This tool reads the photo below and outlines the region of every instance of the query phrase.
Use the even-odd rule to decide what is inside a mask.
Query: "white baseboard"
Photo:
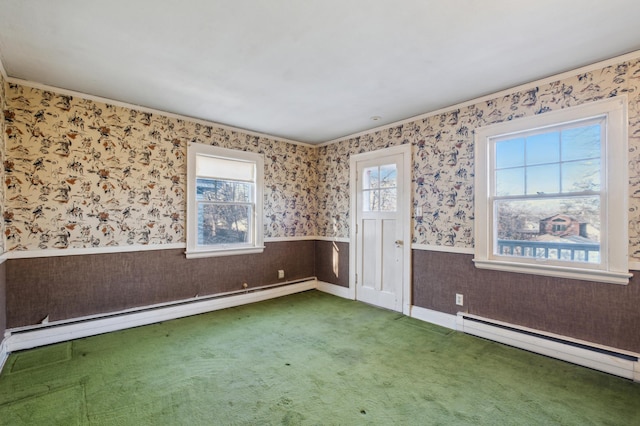
[[[349,292],[349,288],[321,281],[317,281],[317,290],[330,294],[344,298],[351,299],[350,293]]]
[[[111,314],[106,317],[92,318],[88,320],[79,319],[75,322],[50,323],[45,327],[26,330],[7,330],[9,336],[3,341],[5,354],[11,352],[105,333],[189,316],[270,299],[317,288],[317,281],[313,279],[289,285],[234,295],[160,307],[146,310],[130,311],[120,314]]]
[[[10,352],[7,348],[6,342],[7,340],[5,337],[0,343],[0,372],[2,371]]]
[[[457,316],[438,311],[428,309],[416,306],[411,306],[411,317],[427,322],[454,330],[458,330],[457,323]]]
[[[349,288],[311,279],[298,283],[223,297],[189,301],[167,306],[153,307],[113,314],[103,317],[78,318],[74,321],[67,321],[30,329],[9,329],[0,343],[0,370],[1,372],[10,352],[126,329],[271,299],[308,290],[315,289],[343,298],[350,298]],[[640,382],[640,354],[625,351],[503,323],[463,313],[454,315],[411,305],[411,317],[441,326],[555,358]]]
[[[463,313],[456,315],[449,314],[416,306],[411,306],[411,317],[434,324],[522,349],[629,379],[640,382],[640,354],[635,353],[545,332],[531,329]],[[472,319],[480,320],[484,322],[473,321]]]
[[[466,314],[458,313],[461,325],[460,331],[515,347],[544,355],[618,376],[640,382],[640,354],[620,350],[613,348],[530,329],[516,326]]]

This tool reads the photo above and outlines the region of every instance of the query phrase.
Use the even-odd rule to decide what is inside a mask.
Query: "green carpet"
[[[313,291],[264,302],[11,354],[0,377],[0,425],[267,425],[271,424],[404,425],[640,425],[640,384],[438,327],[391,312]]]

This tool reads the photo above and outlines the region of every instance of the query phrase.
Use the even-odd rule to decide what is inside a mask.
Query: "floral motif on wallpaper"
[[[315,219],[307,212],[315,210],[315,150],[311,148],[253,136],[220,128],[7,83],[4,121],[7,142],[4,169],[6,209],[3,213],[7,250],[35,250],[178,243],[185,242],[186,146],[190,143],[202,143],[263,153],[265,157],[265,237],[315,235]]]
[[[640,61],[636,60],[584,74],[451,111],[319,148],[318,161],[318,196],[319,204],[317,228],[320,235],[339,237],[349,237],[349,159],[350,155],[402,144],[412,144],[413,169],[412,173],[413,207],[422,207],[423,217],[413,217],[413,243],[464,248],[472,248],[474,244],[474,142],[473,137],[475,128],[499,122],[546,112],[618,95],[628,95],[629,114],[630,234],[630,256],[640,260],[640,91]]]
[[[412,145],[412,207],[421,207],[424,215],[413,219],[413,243],[472,249],[474,230],[473,204],[474,154],[474,128],[568,107],[612,96],[627,95],[629,102],[630,256],[640,260],[640,94],[640,60],[634,60],[529,89],[321,147],[296,145],[221,128],[105,104],[12,84],[5,84],[4,130],[7,144],[3,160],[4,196],[4,231],[7,250],[29,250],[175,243],[185,241],[185,156],[187,143],[203,143],[265,154],[265,237],[321,236],[349,237],[349,156],[405,143]]]
[[[5,133],[5,124],[4,117],[0,117],[0,162],[4,163],[5,153],[5,141],[4,137]],[[5,95],[5,84],[3,76],[0,73],[0,111],[4,112],[6,108]],[[0,216],[2,216],[4,211],[5,198],[4,195],[5,192],[4,185],[0,185]],[[0,238],[0,254],[5,252],[4,238]],[[4,220],[0,226],[0,230],[3,236],[5,229]],[[0,173],[4,182],[4,168]]]

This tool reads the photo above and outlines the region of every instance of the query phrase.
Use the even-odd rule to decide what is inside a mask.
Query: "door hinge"
[[[357,285],[358,281],[358,275],[356,272],[355,277],[355,282]]]
[[[358,234],[358,224],[356,224],[355,227],[355,233]]]

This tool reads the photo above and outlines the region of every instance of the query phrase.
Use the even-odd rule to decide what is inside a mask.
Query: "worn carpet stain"
[[[5,404],[0,405],[0,424],[5,425],[80,425],[87,424],[84,390],[82,385],[74,385],[64,388],[52,389],[42,394],[37,394]]]
[[[11,354],[0,377],[0,425],[327,425],[553,425],[640,425],[640,384],[439,327],[377,308],[314,291],[310,291],[273,300]]]
[[[71,358],[71,343],[68,342],[64,343],[44,347],[36,351],[31,351],[19,352],[12,359],[9,370],[12,373],[19,372],[36,368],[43,368],[60,362],[69,361]]]

